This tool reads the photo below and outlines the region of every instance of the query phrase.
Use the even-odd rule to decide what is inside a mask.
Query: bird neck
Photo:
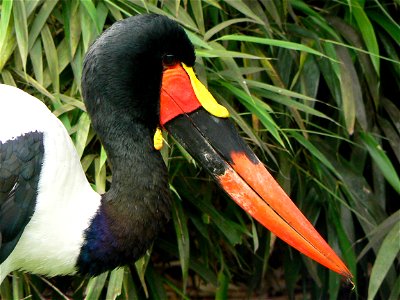
[[[101,138],[111,165],[112,177],[112,181],[110,189],[103,196],[103,204],[106,206],[114,206],[121,210],[125,210],[125,207],[133,203],[136,205],[160,205],[156,202],[163,202],[160,195],[169,195],[168,175],[166,167],[159,151],[155,150],[153,144],[153,139],[154,131],[140,124],[131,123],[129,128],[123,129],[119,128],[119,132],[107,131],[107,137]]]
[[[100,208],[85,234],[85,241],[80,254],[77,265],[80,272],[96,275],[102,272],[134,261],[144,254],[169,219],[170,194],[166,167],[159,152],[153,148],[151,130],[139,124],[132,124],[129,128],[115,132],[111,129],[101,139],[111,162],[112,180],[110,189],[103,195]]]

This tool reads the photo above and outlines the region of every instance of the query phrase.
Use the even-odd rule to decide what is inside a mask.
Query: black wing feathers
[[[0,142],[0,264],[7,258],[14,248],[18,241],[25,227],[33,214],[35,206],[38,187],[44,152],[43,143],[43,134],[38,132],[30,132],[15,139],[4,142]]]

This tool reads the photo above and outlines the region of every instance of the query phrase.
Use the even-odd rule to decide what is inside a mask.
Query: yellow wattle
[[[217,117],[225,118],[229,117],[229,113],[227,109],[223,106],[218,103],[208,90],[197,78],[194,72],[192,67],[188,67],[183,62],[182,65],[189,77],[195,94],[198,100],[203,107],[211,114]]]
[[[160,128],[157,128],[155,133],[153,139],[154,148],[157,150],[161,150],[163,146],[163,139],[162,132]]]

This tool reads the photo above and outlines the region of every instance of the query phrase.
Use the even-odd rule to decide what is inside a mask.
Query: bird
[[[40,100],[15,87],[0,84],[0,284],[14,269],[47,276],[82,274],[92,276],[129,264],[144,255],[169,220],[171,201],[167,169],[159,151],[162,146],[162,130],[173,136],[210,174],[223,190],[243,209],[288,244],[325,266],[347,278],[353,277],[347,267],[290,199],[239,134],[229,116],[229,111],[218,103],[194,72],[196,58],[194,48],[183,28],[174,20],[158,14],[142,14],[117,21],[102,33],[88,49],[83,63],[82,78],[82,95],[92,126],[105,150],[111,167],[112,181],[108,190],[102,194],[95,192],[87,180],[74,146],[64,126]]]

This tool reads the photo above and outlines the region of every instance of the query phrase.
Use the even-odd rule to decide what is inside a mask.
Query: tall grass
[[[185,29],[196,48],[197,57],[196,72],[218,100],[227,107],[243,136],[310,220],[343,258],[354,275],[355,286],[353,290],[337,275],[311,261],[277,239],[243,212],[216,187],[181,147],[168,138],[169,146],[161,150],[169,169],[171,188],[174,194],[172,220],[145,257],[127,267],[92,278],[70,277],[51,279],[15,272],[0,287],[1,299],[83,299],[164,299],[168,298],[199,299],[213,297],[217,299],[285,296],[289,298],[334,299],[398,299],[400,294],[399,250],[400,216],[400,125],[399,97],[400,93],[400,27],[395,18],[399,16],[399,1],[357,0],[337,1],[273,0],[141,1],[116,0],[94,1],[4,1],[0,2],[0,82],[17,86],[43,100],[66,127],[77,148],[84,169],[97,192],[105,192],[110,176],[105,153],[94,133],[81,98],[80,82],[83,57],[90,44],[104,29],[117,20],[140,13],[160,13],[178,21]]]

